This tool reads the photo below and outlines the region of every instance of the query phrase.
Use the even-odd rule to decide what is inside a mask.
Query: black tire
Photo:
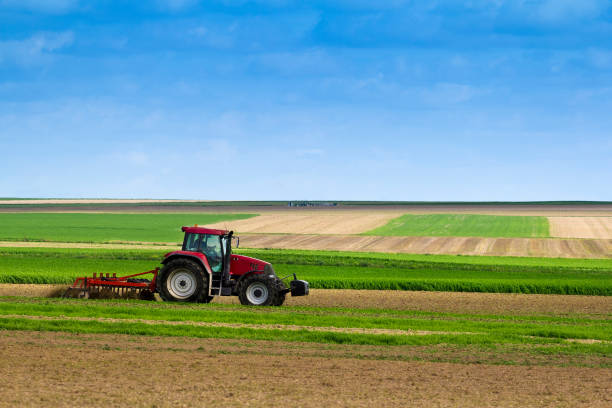
[[[156,287],[161,298],[165,301],[172,301],[205,303],[209,303],[212,299],[208,294],[208,277],[206,272],[194,261],[184,258],[177,258],[167,263],[160,271],[157,278]]]
[[[260,275],[251,275],[241,281],[238,291],[239,299],[242,305],[261,306],[267,306],[280,305],[284,301],[284,295],[278,289],[277,279],[275,279]],[[281,295],[283,296],[282,300],[280,299]]]
[[[278,278],[275,282],[277,287],[276,290],[277,291],[277,295],[275,300],[273,304],[273,306],[280,306],[284,303],[286,295],[284,291],[286,288],[285,284],[279,279]]]

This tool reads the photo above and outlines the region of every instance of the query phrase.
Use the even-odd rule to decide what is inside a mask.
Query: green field
[[[605,295],[612,296],[612,260],[488,257],[482,257],[355,253],[304,251],[239,249],[238,253],[266,260],[272,263],[278,275],[282,277],[296,272],[301,279],[308,280],[313,288],[410,290],[457,291],[483,292]],[[94,273],[109,273],[128,274],[149,270],[158,266],[164,251],[152,250],[64,249],[40,248],[0,248],[0,283],[46,283],[69,284],[78,276],[88,276]]]
[[[546,217],[534,216],[506,216],[458,214],[435,214],[417,215],[407,214],[389,221],[386,225],[367,232],[366,235],[387,236],[451,236],[474,237],[549,237],[549,225]]]
[[[81,333],[117,333],[139,335],[266,340],[313,343],[432,347],[429,358],[445,361],[438,345],[442,344],[456,355],[458,350],[467,349],[472,354],[494,352],[501,357],[493,356],[491,362],[501,364],[532,363],[546,361],[552,357],[574,365],[594,365],[609,368],[612,336],[612,322],[607,315],[599,317],[574,315],[569,317],[481,315],[401,311],[302,307],[258,308],[235,305],[203,305],[156,303],[136,301],[88,301],[57,299],[25,299],[0,297],[0,329],[58,331]],[[580,339],[589,340],[588,344],[575,343]],[[359,333],[353,329],[365,329]],[[513,357],[503,356],[509,352]]]
[[[183,242],[183,233],[180,226],[197,224],[202,225],[220,222],[250,218],[255,214],[119,214],[109,213],[101,214],[79,213],[0,213],[0,240],[29,241],[93,242],[128,241],[157,242]]]

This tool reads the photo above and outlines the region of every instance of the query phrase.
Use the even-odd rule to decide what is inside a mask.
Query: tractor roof
[[[182,229],[184,232],[189,233],[207,234],[214,235],[225,235],[229,234],[229,231],[225,230],[212,229],[194,226],[195,227],[183,226]]]

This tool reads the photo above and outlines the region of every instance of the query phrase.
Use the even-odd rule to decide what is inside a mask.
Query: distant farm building
[[[291,201],[289,202],[288,203],[288,207],[334,207],[338,205],[338,203],[337,202],[333,202],[311,201]]]

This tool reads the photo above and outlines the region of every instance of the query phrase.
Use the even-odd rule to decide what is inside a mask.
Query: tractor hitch
[[[284,277],[280,279],[281,281],[286,279],[289,277],[293,276],[293,280],[289,282],[291,286],[283,291],[285,293],[291,293],[292,296],[305,296],[309,294],[309,282],[302,280],[298,280],[295,273],[293,273]]]

